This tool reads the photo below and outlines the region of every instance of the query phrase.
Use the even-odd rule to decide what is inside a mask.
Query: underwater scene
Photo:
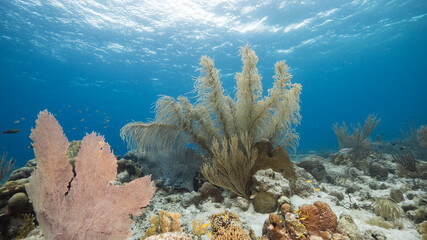
[[[231,0],[113,0],[3,0],[0,7],[0,239],[55,240],[152,240],[157,239],[194,240],[427,240],[427,45],[427,0],[365,0],[279,0],[253,1]]]

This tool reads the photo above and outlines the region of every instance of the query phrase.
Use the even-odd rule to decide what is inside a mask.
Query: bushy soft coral
[[[247,183],[250,178],[250,171],[255,161],[257,154],[254,144],[263,138],[267,138],[275,145],[280,144],[286,147],[296,148],[300,137],[295,131],[295,126],[299,124],[300,118],[299,96],[302,88],[300,84],[292,83],[288,67],[284,61],[276,62],[273,88],[268,90],[268,94],[264,97],[260,78],[256,66],[258,58],[248,45],[241,48],[242,72],[236,73],[236,94],[234,98],[226,94],[221,84],[219,72],[214,66],[213,60],[205,56],[200,59],[201,74],[195,84],[196,101],[193,105],[187,97],[181,96],[176,99],[165,95],[156,102],[156,119],[151,123],[135,122],[129,123],[121,129],[121,136],[132,146],[136,146],[141,152],[151,149],[162,151],[173,148],[182,149],[192,146],[196,147],[206,158],[206,162],[201,171],[207,180],[216,185],[226,188],[243,197],[247,197]]]
[[[180,214],[178,213],[170,213],[164,210],[160,210],[158,216],[154,215],[150,217],[150,228],[146,231],[145,235],[141,238],[143,240],[150,236],[152,236],[158,234],[169,232],[173,232],[182,231],[180,218]]]

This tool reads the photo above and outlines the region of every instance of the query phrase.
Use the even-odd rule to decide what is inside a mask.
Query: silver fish
[[[342,148],[342,150],[341,148],[339,152],[342,154],[346,154],[352,151],[354,149],[352,148]]]

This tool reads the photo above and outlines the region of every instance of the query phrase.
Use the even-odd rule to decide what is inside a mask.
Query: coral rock
[[[399,189],[392,189],[390,192],[390,198],[394,200],[395,202],[399,203],[405,200],[404,195],[403,197],[403,192]]]
[[[267,139],[263,139],[254,145],[258,150],[258,156],[250,172],[250,175],[253,175],[260,170],[272,168],[276,172],[282,173],[285,178],[289,180],[293,180],[296,179],[296,175],[294,171],[293,166],[294,165],[291,161],[286,149],[280,146],[274,148],[271,142]]]
[[[185,208],[186,208],[191,205],[193,204],[195,196],[195,192],[194,191],[191,193],[184,193],[181,199],[181,206]]]
[[[246,233],[243,229],[237,226],[231,226],[228,228],[221,228],[217,233],[214,239],[214,237],[211,239],[218,240],[250,240],[249,236]]]
[[[34,171],[35,167],[29,167],[25,166],[25,167],[20,168],[13,171],[10,176],[8,180],[9,181],[13,181],[30,177],[31,173]]]
[[[247,211],[249,209],[250,205],[250,201],[247,199],[241,197],[237,197],[236,206],[237,207],[244,211]]]
[[[216,235],[222,228],[228,229],[232,226],[236,226],[240,227],[241,223],[241,222],[237,214],[236,214],[232,212],[227,211],[217,214],[212,214],[210,220],[211,224],[212,236],[214,239]]]
[[[384,181],[387,180],[388,176],[388,171],[386,167],[378,163],[373,163],[369,166],[369,170],[368,170],[371,177],[375,178],[380,181]]]
[[[288,234],[293,238],[291,239],[305,239],[305,238],[308,234],[307,228],[302,224],[300,220],[297,219],[295,214],[291,213],[287,213],[285,216],[285,220]]]
[[[282,216],[285,216],[287,212],[288,213],[292,212],[292,208],[290,204],[286,203],[284,205],[283,203],[280,209],[280,213],[281,211]]]
[[[262,213],[269,213],[275,211],[277,208],[278,199],[282,196],[290,196],[292,191],[291,190],[289,180],[283,177],[281,173],[275,172],[271,169],[267,169],[265,170],[260,170],[252,177],[252,181],[251,192],[255,195],[254,202],[254,206],[256,211]]]
[[[194,198],[194,201],[196,205],[200,204],[201,202],[206,200],[209,198],[211,198],[213,202],[220,203],[222,203],[224,199],[222,195],[221,196],[221,191],[216,187],[210,183],[209,182],[205,182],[199,190],[199,192],[200,194]]]
[[[277,208],[277,201],[276,196],[275,198],[273,194],[266,192],[261,192],[257,193],[253,201],[254,210],[257,212],[262,213],[269,213],[274,212]]]
[[[376,229],[369,229],[364,232],[364,236],[363,239],[366,240],[387,240],[387,239],[386,235],[382,232]]]
[[[294,171],[296,172],[297,178],[293,185],[292,186],[293,193],[298,195],[302,197],[306,197],[311,195],[312,194],[314,189],[319,188],[319,184],[318,184],[317,180],[315,180],[313,176],[302,168],[297,166],[298,165],[294,165]],[[312,180],[312,182],[305,182],[308,180]]]
[[[167,232],[169,233],[165,233],[153,236],[146,238],[146,240],[191,240],[193,239],[189,234],[181,232]]]
[[[0,208],[4,207],[8,202],[9,198],[13,196],[15,194],[21,192],[25,192],[25,186],[28,184],[29,180],[25,178],[14,181],[9,181],[4,184],[4,185],[0,187]]]
[[[142,175],[140,168],[136,165],[136,163],[130,160],[122,159],[121,159],[117,161],[118,166],[117,169],[118,174],[119,173],[127,171],[131,178],[131,180],[132,180],[143,176]]]
[[[274,213],[270,213],[268,218],[264,223],[262,231],[263,236],[268,236],[266,237],[270,240],[285,240],[290,239],[289,235],[287,233],[282,220],[278,215]]]
[[[337,221],[337,217],[331,209],[328,204],[318,201],[311,205],[305,205],[300,208],[301,212],[301,216],[306,218],[300,221],[305,225],[310,235],[317,235],[322,237],[325,239],[331,239],[332,233],[336,231]]]
[[[26,194],[21,192],[13,195],[8,201],[7,210],[8,214],[13,214],[26,212],[30,212],[32,208],[29,202],[29,200]]]
[[[363,239],[362,235],[354,221],[352,217],[347,213],[343,213],[340,217],[338,222],[337,231],[342,234],[346,235],[351,238],[349,239],[356,240],[363,240]]]
[[[318,181],[324,181],[327,176],[327,173],[322,161],[325,161],[325,159],[319,156],[313,155],[309,155],[311,156],[306,157],[300,161],[299,161],[297,165],[303,168],[308,172]]]

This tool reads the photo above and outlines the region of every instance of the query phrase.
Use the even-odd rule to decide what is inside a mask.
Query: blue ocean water
[[[213,57],[221,74],[224,88],[233,95],[235,85],[234,74],[242,69],[238,48],[249,42],[259,57],[258,69],[263,78],[264,93],[272,86],[275,62],[285,59],[291,68],[294,82],[302,83],[301,108],[302,122],[297,129],[301,137],[298,151],[326,148],[338,150],[337,142],[331,126],[335,122],[363,122],[369,113],[376,113],[382,120],[374,134],[385,140],[400,138],[401,125],[413,121],[416,126],[427,123],[427,58],[427,2],[423,0],[402,1],[392,0],[317,1],[309,0],[272,1],[208,0],[194,1],[118,0],[114,1],[46,0],[4,0],[0,5],[0,130],[21,129],[18,134],[0,134],[0,152],[8,152],[20,167],[33,157],[29,135],[39,111],[46,109],[55,114],[69,140],[80,140],[87,132],[96,131],[104,135],[116,154],[125,154],[127,145],[119,138],[120,127],[133,120],[146,121],[154,118],[153,105],[159,95],[177,96],[190,92],[197,76],[198,61],[203,54]]]

